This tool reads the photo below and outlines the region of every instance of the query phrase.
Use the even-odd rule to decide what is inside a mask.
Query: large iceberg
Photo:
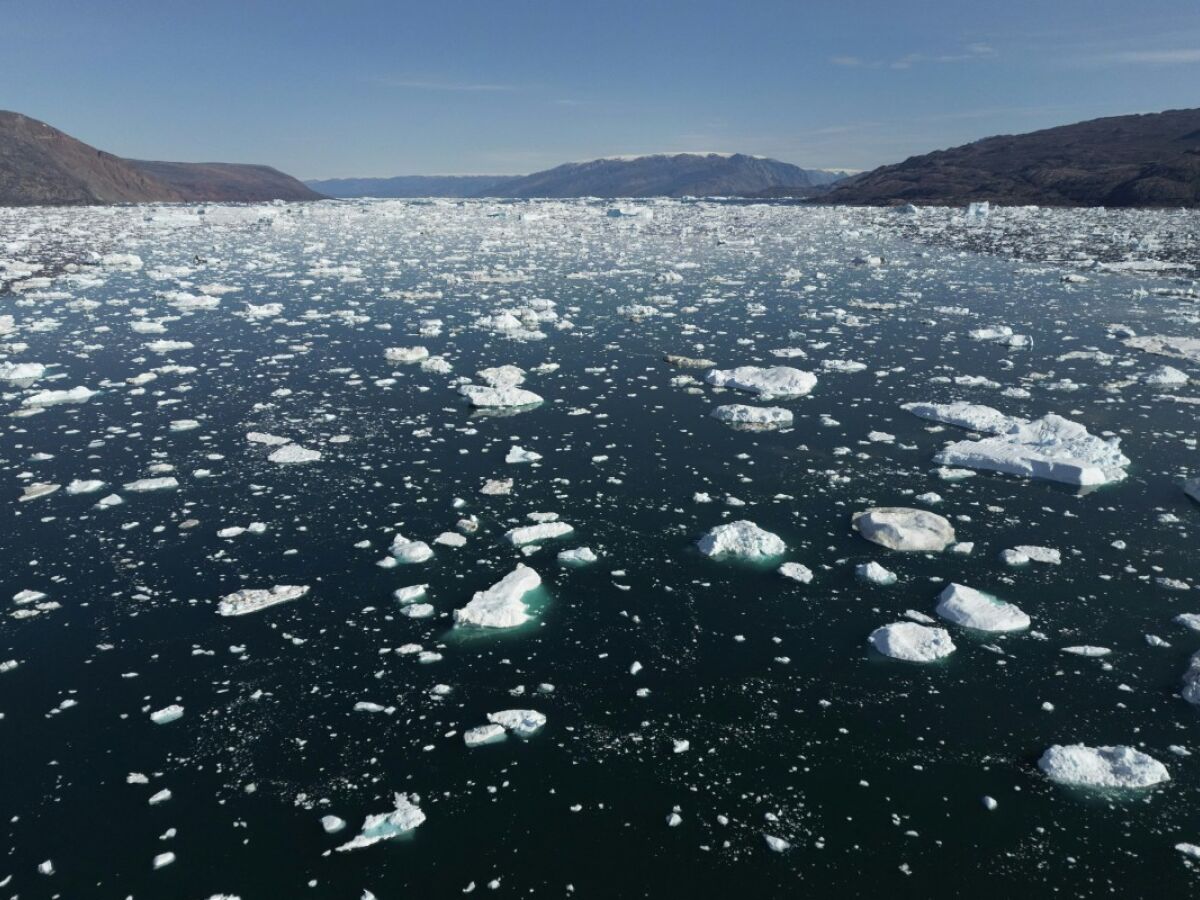
[[[965,627],[988,632],[1006,632],[1024,630],[1031,625],[1029,616],[1016,606],[980,591],[957,583],[952,583],[941,592],[936,610],[943,619]]]
[[[1038,766],[1052,781],[1067,785],[1097,788],[1145,788],[1170,780],[1169,772],[1163,764],[1147,754],[1128,746],[1108,746],[1092,747],[1081,744],[1069,745],[1054,745],[1047,749],[1039,760]]]
[[[454,621],[460,625],[472,625],[485,628],[512,628],[523,624],[532,618],[523,599],[527,593],[537,588],[542,582],[536,570],[519,563],[513,571],[487,590],[474,593],[471,601],[461,608],[454,611]]]
[[[934,456],[935,461],[941,464],[998,471],[1025,477],[1046,479],[1081,486],[1099,485],[1122,480],[1126,475],[1124,469],[1131,461],[1119,451],[1119,438],[1100,438],[1089,433],[1083,425],[1054,414],[1048,414],[1040,419],[1016,424],[1003,434],[976,441],[968,440],[952,443]]]
[[[725,556],[751,560],[755,560],[779,556],[786,552],[786,546],[782,539],[747,520],[743,520],[714,527],[697,542],[700,551],[710,557]]]
[[[852,518],[852,526],[866,539],[894,550],[911,551],[939,552],[956,541],[955,532],[950,522],[942,516],[928,511],[902,507],[877,507],[855,514]]]
[[[727,387],[757,394],[766,399],[781,397],[794,397],[807,395],[817,384],[817,375],[790,367],[782,366],[768,367],[742,366],[728,370],[714,369],[707,374],[705,380],[716,387]]]

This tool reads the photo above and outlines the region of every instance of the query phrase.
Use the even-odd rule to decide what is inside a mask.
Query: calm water
[[[0,619],[0,657],[20,664],[0,676],[5,896],[325,898],[457,896],[469,886],[499,896],[1048,896],[1191,896],[1197,876],[1173,845],[1200,841],[1198,762],[1169,748],[1199,751],[1197,711],[1179,698],[1180,676],[1200,638],[1170,620],[1200,609],[1200,594],[1163,589],[1159,575],[1196,585],[1200,510],[1178,488],[1182,474],[1197,471],[1196,407],[1163,398],[1198,391],[1125,382],[1168,362],[1124,347],[1105,327],[1121,322],[1141,333],[1196,334],[1193,305],[1133,291],[1144,282],[1113,274],[1064,285],[1060,270],[904,243],[860,212],[661,202],[652,217],[606,218],[604,204],[378,203],[280,207],[8,212],[0,222],[0,257],[48,264],[49,283],[0,298],[26,348],[8,358],[51,366],[34,387],[8,386],[7,412],[34,390],[85,386],[101,392],[88,402],[5,419],[1,452],[10,496],[0,541],[7,594],[36,589],[62,605],[30,619]],[[936,478],[931,454],[965,433],[911,417],[900,403],[957,399],[990,405],[1017,416],[1056,412],[1123,439],[1129,479],[1093,492],[985,473],[955,484]],[[912,609],[931,615],[943,581],[961,581],[1019,603],[1037,631],[997,637],[950,626],[959,651],[935,666],[888,661],[867,647],[867,634]],[[663,364],[663,353],[817,371],[820,381],[784,432],[740,433],[707,416],[717,403],[755,402]],[[1047,745],[1133,744],[1166,763],[1173,780],[1153,791],[1106,795],[1055,787],[1035,767]],[[849,515],[871,505],[909,505],[932,489],[973,556],[894,554],[853,534]],[[522,560],[540,572],[547,592],[537,621],[514,632],[463,637],[449,615]],[[693,544],[711,526],[743,517],[779,535],[816,578],[801,586],[764,567],[709,560]],[[501,363],[521,366],[544,405],[509,416],[474,415],[455,391],[455,379]],[[331,853],[398,790],[417,794],[428,820],[408,837],[350,853]],[[505,708],[539,709],[550,721],[534,738],[467,749],[461,733]],[[427,542],[473,513],[480,530],[422,565],[378,568],[395,531]],[[478,326],[475,319],[538,299],[556,304],[542,340],[514,341]],[[276,584],[311,585],[307,598],[237,619],[214,614],[222,594]],[[525,558],[502,538],[532,512],[556,512],[577,531]],[[247,431],[285,436],[324,455],[315,464],[276,466]],[[385,348],[422,345],[454,366],[449,375],[386,362]],[[101,478],[102,492],[16,501],[25,484]],[[1063,565],[1007,568],[997,554],[1020,543],[1061,549]],[[400,616],[393,589],[428,582],[433,619]],[[1035,336],[1031,350],[969,341],[968,330],[993,324]],[[170,464],[178,489],[138,495],[120,487]],[[888,589],[857,582],[853,565],[876,559],[901,578]],[[944,381],[962,374],[1029,389],[1027,400]],[[94,253],[136,253],[144,265],[71,266]],[[567,570],[554,553],[589,545],[600,562]],[[504,463],[512,444],[544,455],[536,466]],[[147,714],[177,701],[185,717],[160,727]],[[435,663],[390,651],[410,642],[443,654]],[[511,496],[480,495],[487,478],[513,477]],[[1062,654],[1079,643],[1113,648],[1104,660]],[[268,531],[222,540],[217,530],[253,521]],[[833,358],[866,363],[853,375],[821,370]],[[245,304],[282,303],[281,314],[246,318]],[[346,832],[325,835],[321,816],[346,818]],[[153,353],[154,340],[191,342],[192,348]],[[354,711],[359,700],[395,707],[391,714]],[[94,502],[115,490],[126,503],[99,511]],[[771,349],[803,348],[806,358],[775,360]],[[423,319],[443,320],[439,336],[417,334]],[[784,854],[767,849],[764,833],[792,842]],[[133,321],[160,321],[164,333],[136,333]],[[658,310],[635,320],[617,310],[633,304]],[[879,268],[852,264],[863,253],[886,258]],[[178,859],[156,872],[152,858],[170,850]],[[1111,359],[1058,357],[1093,349]],[[139,390],[126,379],[158,369]]]

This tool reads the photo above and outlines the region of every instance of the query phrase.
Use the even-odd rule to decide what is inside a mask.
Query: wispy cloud
[[[520,86],[511,84],[480,82],[465,82],[434,80],[429,79],[377,77],[372,79],[376,83],[395,88],[415,90],[457,92],[513,92],[521,90]]]
[[[966,45],[960,52],[938,54],[910,53],[895,59],[865,59],[855,56],[842,55],[831,57],[830,62],[834,65],[845,67],[901,70],[925,63],[935,63],[944,64],[973,61],[994,58],[998,52],[988,44],[978,42]]]
[[[1108,58],[1113,62],[1131,64],[1158,65],[1191,64],[1200,63],[1200,49],[1172,49],[1164,50],[1125,51],[1113,54]]]

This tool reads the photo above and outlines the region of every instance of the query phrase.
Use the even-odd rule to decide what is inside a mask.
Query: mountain
[[[529,198],[540,197],[614,197],[750,196],[774,187],[816,187],[824,175],[775,160],[742,154],[704,153],[673,153],[630,157],[614,157],[566,164],[514,180],[499,191],[499,196]]]
[[[333,179],[307,182],[307,186],[333,197],[511,197],[528,198],[688,196],[757,196],[771,190],[785,191],[785,196],[810,196],[843,177],[843,173],[825,170],[807,170],[775,160],[741,154],[705,153],[673,153],[625,157],[613,157],[568,164],[522,176],[404,176],[393,178]]]
[[[293,177],[267,165],[219,163],[186,163],[157,161],[125,160],[138,170],[161,181],[182,195],[184,200],[193,202],[220,201],[256,202],[276,200],[302,201],[323,199],[323,195]]]
[[[459,197],[491,196],[504,185],[523,176],[496,176],[486,175],[436,176],[402,176],[386,178],[343,178],[305,181],[308,187],[324,195],[337,198],[376,197],[381,198]]]
[[[165,163],[123,159],[90,146],[42,122],[14,112],[0,111],[0,206],[105,204],[114,203],[216,201],[313,200],[322,197],[296,180],[270,167],[219,163]]]
[[[902,203],[956,205],[985,200],[1014,205],[1145,207],[1200,206],[1200,108],[1097,119],[1025,134],[991,137],[963,146],[918,156],[847,179],[821,198],[821,202],[867,205],[885,205]]]

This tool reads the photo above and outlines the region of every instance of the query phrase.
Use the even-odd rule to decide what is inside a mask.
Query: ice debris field
[[[708,201],[599,202],[361,201],[311,204],[0,210],[0,379],[7,525],[0,533],[7,606],[0,621],[0,735],[4,748],[2,896],[188,897],[681,896],[942,896],[1187,896],[1198,890],[1200,753],[1200,307],[1196,213],[1017,210],[855,210]]]

